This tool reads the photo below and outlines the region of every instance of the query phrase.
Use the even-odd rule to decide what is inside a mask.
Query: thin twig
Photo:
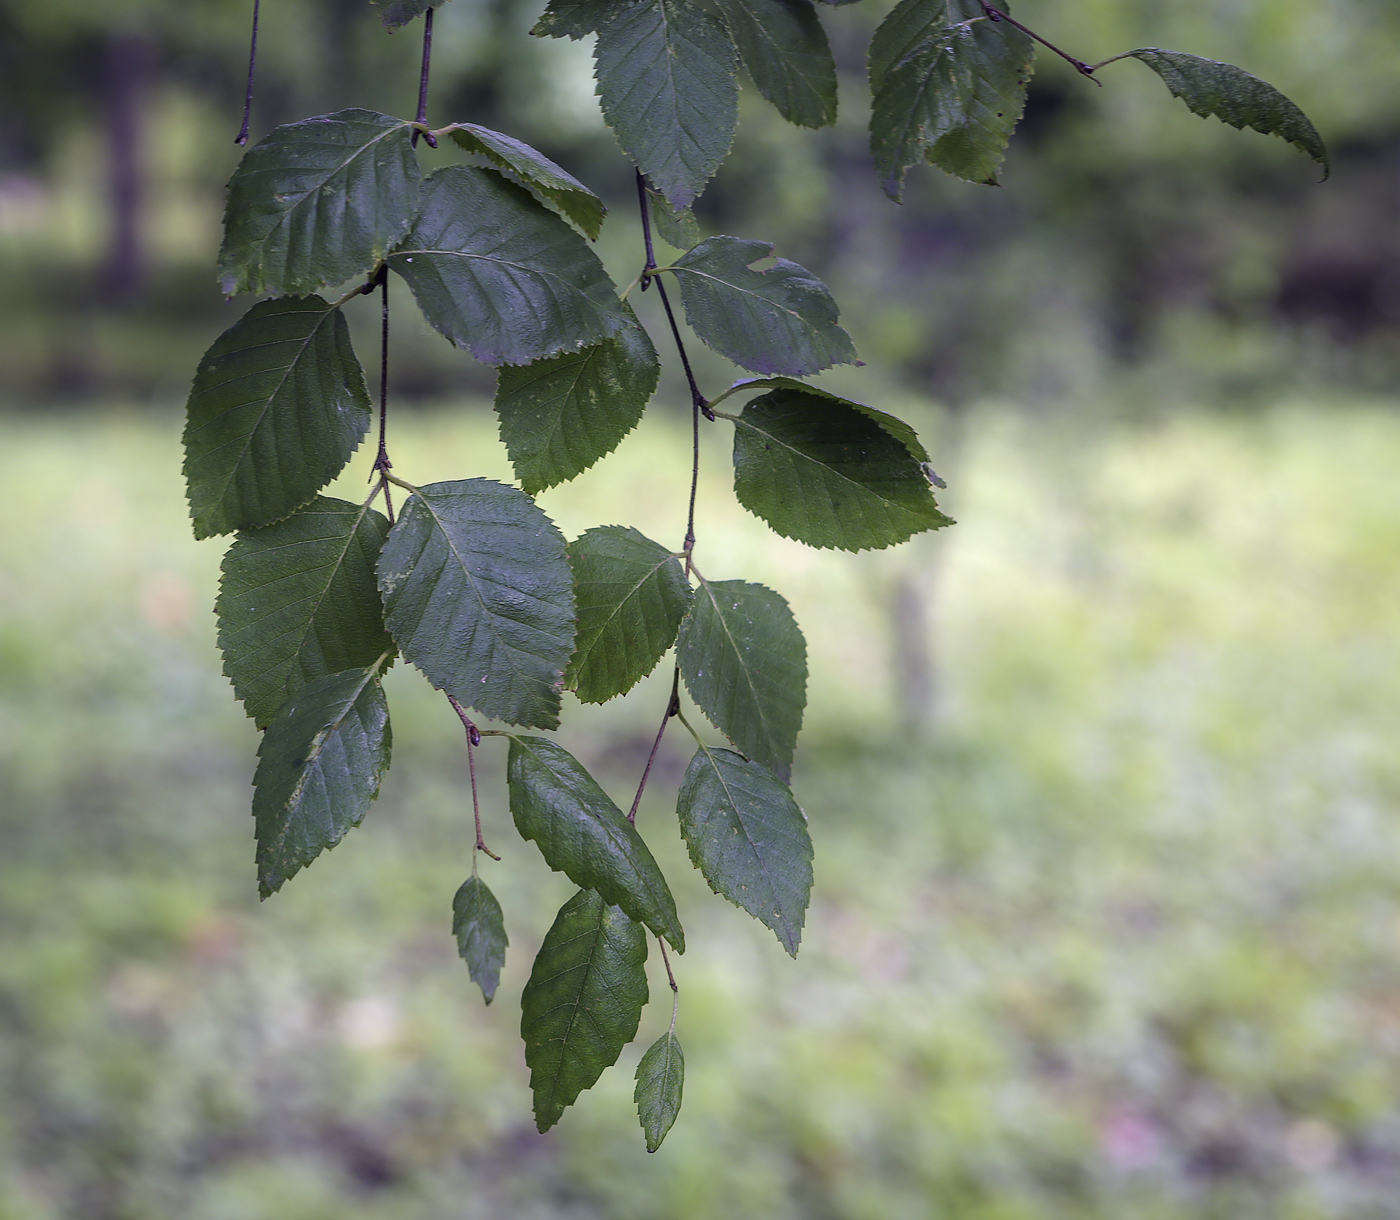
[[[259,21],[260,0],[254,0],[249,62],[245,100],[241,129],[234,143],[240,146],[246,145],[249,134],[251,108],[254,89]]]
[[[480,850],[498,862],[502,858],[490,850],[484,841],[477,785],[474,764],[474,748],[480,744],[481,732],[471,720],[462,704],[449,694],[447,698],[462,723],[467,735],[467,750],[476,839],[473,851]]]
[[[379,474],[384,494],[386,515],[391,526],[396,522],[390,494],[388,471],[392,468],[387,449],[387,416],[390,319],[388,293],[387,268],[381,267],[379,274],[381,293],[381,349],[379,435],[378,452],[372,469]]]
[[[429,84],[434,8],[428,7],[424,15],[424,31],[417,116],[417,123],[426,125],[427,101]],[[437,149],[437,140],[431,131],[422,131],[415,129],[412,136],[412,145],[416,147],[421,134],[431,148]]]
[[[1094,80],[1101,88],[1103,83],[1094,77],[1094,66],[1067,53],[1034,31],[984,0],[979,0],[982,8],[990,20],[994,22],[1005,21],[1054,53],[1076,68],[1083,75]]]
[[[678,665],[673,678],[673,684],[666,711],[653,743],[639,786],[627,816],[630,823],[635,823],[639,805],[668,723],[679,711],[679,686],[680,674]]]
[[[674,995],[678,995],[679,989],[674,976],[664,942],[658,936],[658,943],[665,968],[670,988]],[[674,1030],[675,1020],[675,1007],[673,1003],[672,1031]]]

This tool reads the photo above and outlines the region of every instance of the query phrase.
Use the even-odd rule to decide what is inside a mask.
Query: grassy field
[[[788,595],[810,641],[814,679],[795,781],[817,844],[817,885],[800,959],[710,893],[687,866],[668,803],[687,754],[674,734],[639,820],[675,889],[692,948],[678,963],[688,1082],[682,1118],[657,1156],[646,1156],[629,1099],[636,1058],[670,1018],[659,973],[636,1047],[544,1138],[531,1124],[515,1006],[534,948],[571,887],[510,830],[498,759],[483,747],[491,883],[505,905],[512,945],[498,1003],[484,1009],[449,939],[451,894],[470,868],[471,821],[460,729],[439,697],[401,666],[389,678],[396,764],[366,824],[266,905],[255,901],[248,796],[256,738],[220,675],[210,606],[222,547],[188,538],[174,419],[114,411],[44,422],[8,419],[0,470],[0,1025],[0,1220],[586,1220],[923,1220],[1387,1219],[1400,1215],[1400,423],[1377,405],[1297,404],[1247,416],[1180,414],[1145,424],[976,412],[948,480],[956,528],[889,554],[837,557],[775,539],[732,504],[719,437],[707,454],[699,558],[707,577],[758,579]],[[659,420],[578,483],[543,497],[567,534],[618,520],[670,541],[682,533],[684,433]],[[394,444],[398,470],[411,481],[508,471],[485,411],[460,409],[405,421]],[[656,680],[598,714],[567,708],[561,738],[625,798],[666,698]],[[911,587],[929,598],[939,715],[926,729],[899,723],[890,604]]]

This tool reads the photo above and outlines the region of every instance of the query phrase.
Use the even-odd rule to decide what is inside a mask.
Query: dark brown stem
[[[989,19],[994,22],[1005,21],[1071,64],[1081,74],[1092,79],[1102,88],[1102,83],[1094,77],[1095,66],[1078,59],[1064,51],[1006,13],[996,8],[985,0],[980,0],[981,6]]]
[[[417,116],[417,122],[426,125],[427,102],[429,82],[434,9],[429,6],[424,15],[424,31]],[[412,143],[415,148],[421,134],[431,148],[437,148],[437,138],[430,132],[415,130],[412,137]]]
[[[463,706],[453,696],[447,695],[449,702],[460,719],[467,734],[467,750],[476,839],[474,848],[483,852],[494,860],[498,861],[502,858],[490,850],[484,841],[474,763],[474,748],[480,744],[481,734],[476,725],[472,722]]]
[[[638,809],[665,731],[670,721],[679,711],[679,686],[680,674],[678,666],[674,674],[672,688],[666,711],[653,743],[635,796],[627,815],[629,822],[635,824]]]
[[[241,146],[246,144],[249,136],[250,117],[254,88],[259,20],[260,0],[254,0],[249,62],[245,99],[241,128],[235,142]]]
[[[387,449],[388,364],[390,323],[387,269],[381,265],[378,276],[381,293],[381,353],[378,452],[372,469],[379,474],[384,496],[386,515],[390,525],[394,525],[395,517],[390,494],[388,472],[392,468]]]
[[[670,988],[674,994],[678,995],[679,989],[674,976],[664,942],[658,937],[658,943],[665,968]],[[672,1028],[674,1031],[675,1019],[675,1011],[673,1006]]]

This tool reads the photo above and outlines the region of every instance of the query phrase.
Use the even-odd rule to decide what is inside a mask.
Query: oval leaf
[[[811,0],[717,0],[717,7],[735,41],[744,67],[761,93],[790,122],[814,129],[834,123],[837,110],[837,72],[826,35]]]
[[[225,215],[225,234],[219,257],[220,283],[227,294],[246,292],[284,294],[312,292],[370,272],[409,229],[418,196],[419,166],[411,145],[411,124],[363,109],[349,109],[279,127],[248,151],[230,180]]]
[[[607,13],[593,10],[591,24],[597,21],[596,74],[603,115],[622,146],[644,175],[678,208],[689,207],[729,152],[737,121],[737,56],[733,42],[715,19],[690,0],[642,0]]]
[[[315,679],[284,705],[265,733],[258,752],[253,808],[257,846],[256,857],[261,897],[265,899],[322,852],[337,845],[348,831],[361,823],[389,765],[391,742],[387,705],[373,666]]]
[[[562,907],[543,942],[522,995],[522,1033],[538,1131],[548,1131],[583,1091],[591,1087],[637,1033],[641,1011],[649,999],[645,970],[647,947],[644,929],[592,891],[580,891]]]
[[[567,352],[525,365],[500,368],[495,401],[501,436],[524,490],[530,495],[573,478],[612,451],[637,424],[656,389],[660,371],[656,353],[646,332],[631,319],[617,336],[576,352]]]
[[[434,173],[423,184],[421,212],[412,230],[388,259],[389,267],[406,280],[428,322],[457,346],[488,364],[524,364],[545,356],[599,342],[619,332],[627,318],[604,268],[585,240],[523,189],[491,170],[451,165]]]
[[[508,760],[508,781],[511,812],[522,838],[536,842],[547,863],[585,889],[595,890],[606,900],[668,940],[679,951],[684,952],[684,937],[669,888],[644,840],[604,791],[572,755],[547,739],[512,735]]]
[[[681,1107],[684,1079],[684,1058],[680,1043],[672,1031],[655,1041],[643,1056],[636,1071],[634,1097],[649,1154],[657,1151],[675,1121]]]
[[[480,987],[486,1004],[490,1004],[496,992],[508,942],[501,907],[489,888],[474,875],[458,889],[453,901],[453,934],[456,939],[460,956],[467,963],[470,976]]]
[[[535,196],[556,209],[575,224],[591,239],[598,239],[606,209],[598,196],[556,164],[522,141],[474,124],[455,124],[446,129],[455,143],[465,151],[485,157],[497,167],[510,173]]]
[[[788,789],[767,768],[730,751],[700,747],[682,780],[677,808],[680,827],[693,861],[713,890],[769,927],[792,957],[797,954],[812,882],[813,850],[805,818]]]
[[[952,523],[936,506],[928,473],[897,435],[881,426],[880,413],[802,390],[776,390],[751,401],[735,421],[734,460],[736,497],[747,509],[768,522],[777,533],[816,547],[835,547],[852,551],[896,545],[917,533]]]
[[[784,598],[763,586],[739,581],[702,583],[677,638],[677,658],[688,691],[709,720],[750,758],[772,769],[783,781],[788,781],[806,699],[806,643]]]
[[[1180,98],[1197,115],[1216,118],[1237,129],[1251,128],[1261,133],[1277,135],[1324,167],[1324,179],[1330,175],[1330,158],[1321,136],[1301,109],[1272,85],[1233,65],[1157,48],[1142,48],[1126,53],[1149,66],[1165,83],[1173,96]]]
[[[566,684],[585,703],[601,703],[626,692],[652,670],[674,641],[691,599],[691,590],[676,555],[631,527],[607,526],[590,529],[568,546],[568,557],[574,576],[578,616],[576,651],[566,674]]]
[[[368,666],[394,646],[385,628],[374,568],[389,527],[385,517],[367,506],[321,497],[286,520],[265,529],[241,533],[226,555],[216,611],[225,672],[258,728],[266,728],[284,702],[310,681],[333,673]]]
[[[1011,133],[1023,113],[1035,46],[1026,34],[1004,21],[990,22],[978,0],[901,0],[873,35],[868,58],[872,100],[870,126],[872,150],[883,187],[892,198],[900,197],[905,170],[923,159],[966,181],[994,184]]]
[[[839,310],[825,285],[799,264],[780,259],[764,272],[751,270],[749,264],[772,255],[772,246],[765,242],[718,236],[707,239],[680,257],[670,268],[678,279],[688,322],[705,343],[744,368],[764,374],[805,376],[836,364],[855,362],[856,354],[849,335],[838,325]]]
[[[340,472],[362,440],[371,420],[371,405],[362,370],[352,348],[344,317],[315,296],[261,301],[215,341],[199,363],[187,406],[184,471],[195,537],[200,538],[268,525],[285,517],[309,501]]]
[[[405,658],[420,669],[432,683],[467,706],[510,723],[552,728],[557,724],[564,670],[574,649],[574,601],[564,539],[549,518],[524,493],[491,480],[475,479],[424,486],[409,498],[381,553],[377,573],[389,630]]]

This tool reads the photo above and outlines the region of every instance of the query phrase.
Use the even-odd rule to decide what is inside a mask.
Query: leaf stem
[[[671,718],[678,714],[680,705],[679,696],[680,671],[677,665],[674,676],[672,687],[666,710],[655,738],[635,796],[627,815],[629,822],[635,824],[637,812],[664,733]]]
[[[260,4],[260,0],[254,0],[248,74],[241,128],[235,142],[239,146],[246,145],[248,138],[255,77]]]
[[[392,466],[387,449],[387,423],[388,367],[390,324],[387,269],[386,265],[381,265],[377,275],[381,292],[381,354],[378,452],[373,467],[380,477],[380,485],[384,494],[386,513],[390,526],[396,522],[389,488],[389,471]]]
[[[420,490],[417,486],[391,474],[387,470],[380,473],[382,479],[413,494],[417,494]]]
[[[673,1011],[670,1029],[674,1034],[678,1005],[678,995],[679,989],[670,964],[669,957],[664,943],[659,936],[657,941],[665,967],[669,985],[673,993]]]
[[[417,115],[415,120],[426,129],[427,100],[429,83],[434,7],[428,7],[424,15],[424,32]],[[416,147],[421,134],[431,148],[437,149],[437,139],[431,131],[415,129],[412,136],[412,145]]]
[[[989,19],[994,22],[1004,21],[1042,45],[1072,65],[1079,73],[1093,80],[1102,88],[1102,82],[1095,79],[1093,75],[1096,67],[1101,65],[1091,65],[1067,53],[1031,29],[992,5],[986,0],[980,0],[981,6]]]
[[[484,841],[473,753],[474,748],[480,744],[481,732],[469,717],[466,710],[460,702],[448,693],[447,698],[462,723],[467,735],[467,750],[476,839],[473,850],[473,868],[475,873],[475,853],[479,851],[483,852],[494,860],[500,861],[501,857],[490,850]]]

